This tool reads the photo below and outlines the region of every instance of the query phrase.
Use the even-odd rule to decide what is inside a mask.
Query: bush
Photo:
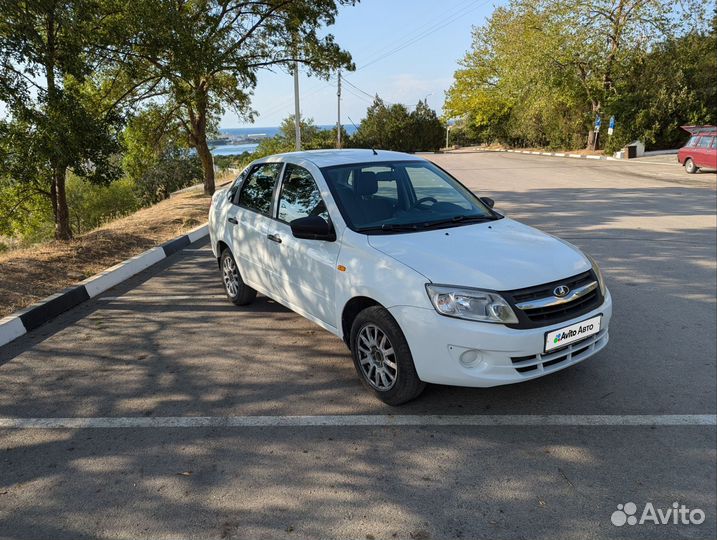
[[[175,150],[166,154],[154,165],[145,171],[137,181],[135,191],[142,205],[151,205],[167,198],[173,192],[202,182],[203,175],[200,161],[195,155],[191,155],[187,152]]]
[[[27,245],[52,239],[54,235],[54,220],[51,205],[49,198],[37,193],[28,192],[21,185],[0,179],[0,234],[12,240],[11,245]]]
[[[107,185],[96,185],[71,174],[67,182],[67,193],[71,224],[74,234],[81,234],[97,227],[108,221],[131,213],[138,209],[140,205],[135,192],[135,184],[128,177],[112,182]]]
[[[437,151],[445,143],[445,129],[434,111],[429,107],[425,101],[419,101],[412,113],[402,104],[385,105],[381,99],[377,97],[367,111],[366,117],[361,123],[357,131],[352,138],[353,144],[358,147],[400,151],[405,152],[428,151]]]

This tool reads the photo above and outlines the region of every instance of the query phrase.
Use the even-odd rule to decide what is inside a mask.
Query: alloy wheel
[[[236,297],[239,291],[240,281],[238,269],[235,262],[231,256],[225,256],[222,266],[223,275],[223,279],[227,293],[232,297]]]
[[[387,391],[394,386],[397,376],[397,368],[396,357],[393,347],[385,333],[377,325],[367,324],[360,331],[357,337],[357,348],[361,370],[366,379],[372,387],[380,391]]]

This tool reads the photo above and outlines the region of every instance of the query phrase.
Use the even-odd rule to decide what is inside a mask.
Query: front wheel
[[[397,406],[418,397],[425,388],[425,384],[419,378],[416,372],[409,346],[400,328],[389,312],[384,307],[372,306],[359,313],[352,325],[350,340],[354,366],[364,385],[380,399],[390,405]]]
[[[687,173],[692,174],[696,173],[698,171],[698,167],[696,166],[694,162],[691,158],[687,158],[684,163],[684,166]]]
[[[235,305],[240,306],[251,304],[255,299],[257,291],[245,284],[242,278],[235,260],[230,250],[226,248],[222,253],[220,259],[220,265],[222,273],[222,278],[227,296]]]

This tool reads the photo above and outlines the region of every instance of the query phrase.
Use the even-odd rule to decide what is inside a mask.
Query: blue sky
[[[358,125],[372,99],[361,91],[371,95],[378,93],[385,101],[413,106],[419,100],[427,96],[429,105],[440,113],[445,91],[450,86],[457,63],[471,45],[471,26],[483,24],[500,0],[362,0],[358,5],[341,9],[335,24],[327,29],[341,46],[351,53],[358,70],[344,76],[360,90],[345,84],[342,99],[342,123],[349,123],[349,117]],[[293,79],[288,73],[263,71],[259,75],[252,102],[253,109],[259,113],[253,126],[276,126],[284,118],[293,112]],[[312,118],[316,124],[331,124],[336,122],[336,82],[334,77],[330,82],[301,76],[300,91],[302,116]],[[242,127],[251,125],[228,111],[221,119],[221,128]]]

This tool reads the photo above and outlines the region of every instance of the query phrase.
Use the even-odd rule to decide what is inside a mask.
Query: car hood
[[[588,270],[591,266],[586,257],[574,246],[557,238],[507,218],[495,221],[413,233],[368,236],[368,241],[371,246],[420,273],[434,283],[499,290],[513,290],[559,280]]]

